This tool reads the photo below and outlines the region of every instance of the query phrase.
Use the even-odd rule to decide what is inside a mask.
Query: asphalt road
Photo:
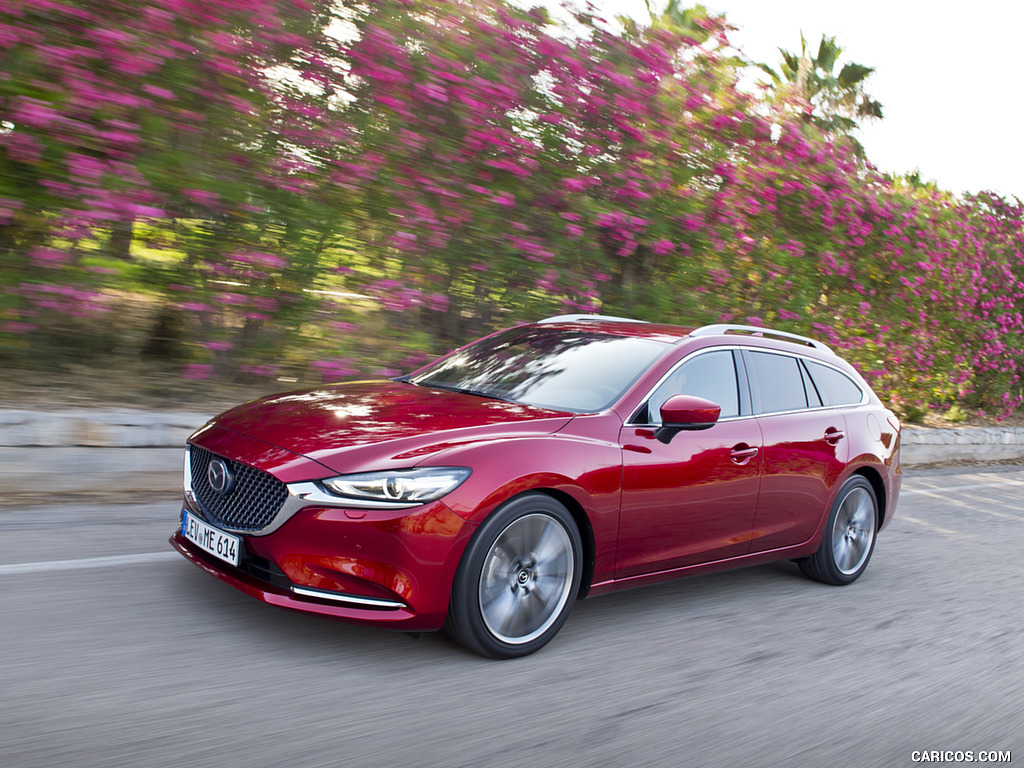
[[[788,562],[677,582],[581,602],[558,638],[538,655],[499,663],[472,656],[438,633],[420,637],[356,627],[268,607],[216,581],[170,551],[166,539],[178,518],[176,505],[0,508],[0,766],[6,768],[141,767],[488,766],[910,766],[915,750],[1010,751],[1019,764],[1024,757],[1024,467],[910,472],[895,522],[883,533],[866,575],[850,588],[833,588],[809,582]]]

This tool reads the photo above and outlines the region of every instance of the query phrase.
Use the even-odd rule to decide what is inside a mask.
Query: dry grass
[[[274,392],[304,386],[311,386],[317,382],[284,382],[269,380],[240,383],[228,383],[214,380],[196,381],[184,379],[175,371],[143,366],[100,369],[81,365],[66,365],[55,371],[0,370],[0,407],[45,410],[88,407],[103,408],[135,408],[143,410],[192,410],[202,412],[214,412]]]

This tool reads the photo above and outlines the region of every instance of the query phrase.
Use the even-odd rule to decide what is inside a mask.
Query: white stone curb
[[[94,447],[98,448],[171,447],[183,446],[188,436],[210,418],[210,414],[187,412],[152,412],[127,409],[109,410],[97,410],[81,408],[48,412],[29,410],[0,409],[0,447]]]
[[[1024,459],[1024,428],[1002,427],[969,427],[953,429],[939,429],[905,426],[901,434],[902,443],[901,454],[902,464],[910,465],[951,461],[988,461]]]

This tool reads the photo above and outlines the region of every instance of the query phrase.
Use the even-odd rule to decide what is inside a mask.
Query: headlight
[[[323,485],[334,494],[355,499],[402,503],[424,503],[438,499],[458,487],[471,473],[471,469],[459,467],[430,467],[426,468],[345,475],[323,480]]]

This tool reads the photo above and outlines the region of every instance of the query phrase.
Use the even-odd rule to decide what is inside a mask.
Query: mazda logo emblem
[[[226,462],[219,458],[215,458],[210,461],[207,473],[207,477],[209,484],[213,490],[222,495],[227,493],[232,489],[234,482],[234,478]]]

